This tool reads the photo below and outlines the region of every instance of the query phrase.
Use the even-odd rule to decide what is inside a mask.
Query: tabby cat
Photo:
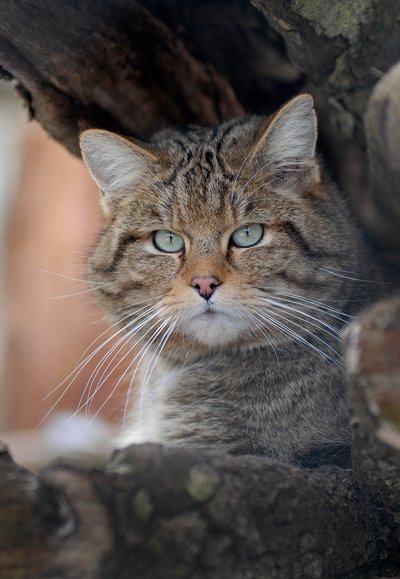
[[[124,340],[137,343],[131,354],[132,367],[141,362],[131,378],[141,382],[135,409],[129,408],[121,443],[151,441],[177,445],[224,449],[228,452],[262,454],[293,463],[349,444],[348,408],[341,367],[340,334],[344,325],[359,308],[373,299],[378,284],[364,282],[377,279],[377,268],[347,207],[326,174],[316,154],[317,125],[312,96],[304,94],[291,100],[270,118],[251,116],[230,121],[214,128],[189,127],[184,131],[165,130],[146,143],[102,130],[85,130],[80,137],[83,159],[101,191],[106,225],[89,260],[89,279],[96,284],[99,299],[119,327]]]

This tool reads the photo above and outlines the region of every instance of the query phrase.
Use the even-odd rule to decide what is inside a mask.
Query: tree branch
[[[312,0],[295,1],[288,4],[275,0],[253,0],[253,4],[263,13],[272,27],[285,39],[290,60],[299,70],[303,71],[320,94],[322,103],[327,109],[327,119],[331,129],[326,131],[335,142],[339,137],[344,143],[356,139],[359,143],[364,144],[363,117],[371,91],[378,78],[384,74],[400,57],[400,36],[398,32],[398,6],[389,0],[382,0],[378,2],[339,3],[326,0],[317,3]]]
[[[16,466],[4,451],[0,461],[1,483],[0,568],[8,579],[19,577],[39,579],[63,573],[63,577],[100,577],[118,579],[132,577],[194,578],[253,577],[325,577],[356,576],[356,572],[365,565],[377,570],[382,568],[381,560],[390,556],[390,539],[395,527],[387,514],[374,509],[372,503],[360,490],[349,471],[334,468],[308,471],[264,459],[165,448],[154,445],[139,445],[117,452],[104,468],[92,469],[70,463],[52,465],[36,476]]]
[[[353,422],[353,466],[355,474],[371,495],[392,510],[397,512],[400,501],[400,318],[400,297],[390,301],[378,303],[363,314],[351,325],[346,334],[347,358],[347,371],[351,385],[352,401],[356,418]]]
[[[400,105],[398,97],[400,93],[400,62],[389,70],[375,87],[370,98],[365,118],[365,125],[368,149],[368,153],[374,209],[368,224],[370,229],[385,247],[400,254],[400,238],[399,234],[400,214],[400,165],[399,161],[400,139]]]
[[[90,0],[82,0],[78,6],[74,0],[66,0],[62,5],[46,0],[35,6],[35,15],[27,2],[1,0],[0,7],[3,17],[0,23],[0,62],[7,73],[17,79],[33,116],[42,124],[49,133],[73,152],[78,153],[77,139],[79,122],[145,137],[162,127],[193,122],[213,124],[244,112],[228,82],[212,67],[199,61],[188,52],[181,39],[139,2],[116,0],[93,4]]]

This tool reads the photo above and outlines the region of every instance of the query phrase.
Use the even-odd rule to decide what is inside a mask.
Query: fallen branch
[[[175,579],[186,577],[328,577],[351,576],[364,566],[379,571],[382,559],[390,556],[390,537],[396,527],[383,511],[376,510],[349,472],[334,468],[311,472],[261,459],[164,448],[150,445],[142,445],[119,452],[103,468],[91,469],[69,463],[53,465],[37,476],[17,467],[4,451],[1,460],[1,481],[0,576],[9,579],[20,577],[36,579],[47,577],[140,578],[161,577]]]

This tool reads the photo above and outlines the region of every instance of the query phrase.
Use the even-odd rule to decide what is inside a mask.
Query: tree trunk
[[[232,456],[149,445],[134,446],[116,453],[106,465],[92,468],[72,463],[55,463],[37,475],[16,465],[5,449],[0,457],[0,578],[191,578],[318,578],[400,576],[400,361],[400,299],[378,303],[353,322],[346,332],[345,351],[353,417],[353,471],[327,467],[309,471],[262,458]],[[360,0],[356,3],[302,0],[283,2],[269,0],[209,0],[186,3],[178,0],[116,0],[25,3],[21,0],[0,0],[0,68],[3,78],[13,79],[30,112],[55,138],[76,155],[79,126],[97,126],[145,138],[160,127],[191,123],[214,124],[245,112],[268,113],[302,88],[311,91],[318,101],[323,146],[367,230],[397,263],[400,255],[400,175],[398,153],[400,146],[400,65],[386,71],[400,59],[399,7],[388,0]],[[349,171],[349,156],[357,170]]]

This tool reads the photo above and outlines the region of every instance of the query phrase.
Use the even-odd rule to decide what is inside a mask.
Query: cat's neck
[[[293,343],[280,346],[276,344],[268,344],[256,343],[244,340],[239,343],[219,347],[215,346],[212,348],[201,343],[191,342],[178,336],[165,346],[160,357],[171,368],[179,368],[182,366],[189,366],[200,361],[208,361],[210,364],[224,360],[247,360],[252,357],[253,352],[257,357],[261,354],[266,364],[269,359],[272,365],[279,359],[279,363],[289,363],[304,354],[304,345],[300,343]],[[340,355],[336,352],[337,348],[337,341],[328,339],[324,336],[325,344],[329,347],[328,342],[331,342],[330,356],[336,359],[340,365]],[[317,341],[315,351],[318,349],[318,336],[316,332],[314,335]]]
[[[218,344],[211,345],[193,340],[189,340],[180,334],[176,334],[168,341],[163,349],[161,357],[172,364],[184,364],[197,362],[198,360],[211,359],[227,356],[229,357],[242,355],[247,352],[256,349],[260,349],[261,347],[244,338],[228,345],[224,343],[219,346]]]

